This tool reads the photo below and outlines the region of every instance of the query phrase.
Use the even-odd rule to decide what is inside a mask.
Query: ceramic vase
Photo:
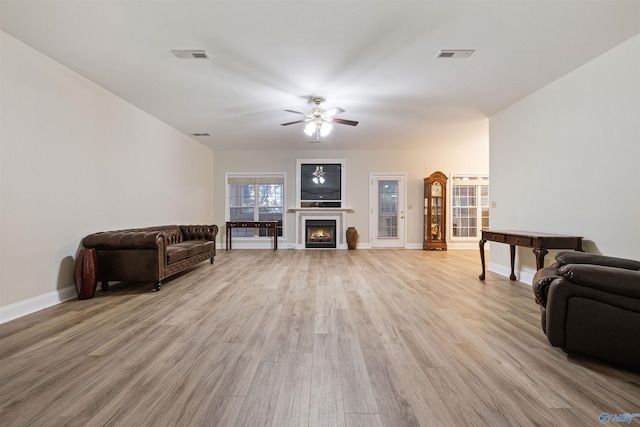
[[[355,250],[356,248],[358,237],[358,233],[355,227],[348,227],[346,233],[346,238],[349,251],[350,250]]]

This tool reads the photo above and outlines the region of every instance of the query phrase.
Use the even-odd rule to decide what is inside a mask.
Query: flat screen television
[[[340,202],[342,198],[342,191],[341,187],[342,179],[342,165],[339,163],[302,163],[300,169],[300,198],[301,202]]]

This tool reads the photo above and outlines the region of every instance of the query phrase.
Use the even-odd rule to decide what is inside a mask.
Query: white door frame
[[[370,173],[370,189],[369,224],[370,246],[373,248],[406,248],[406,189],[407,173]],[[377,182],[380,180],[398,180],[398,238],[389,238],[377,239],[378,229],[378,189]]]

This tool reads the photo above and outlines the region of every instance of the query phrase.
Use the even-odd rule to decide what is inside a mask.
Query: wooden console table
[[[232,249],[232,228],[265,228],[271,231],[273,238],[273,249],[277,251],[277,231],[278,221],[260,221],[256,222],[226,222],[226,249],[228,250]]]
[[[482,272],[479,278],[485,280],[485,266],[484,245],[486,241],[505,243],[510,245],[510,257],[511,271],[510,280],[517,280],[514,273],[515,249],[516,246],[528,247],[533,248],[533,252],[536,257],[536,266],[539,271],[544,265],[544,258],[548,251],[547,249],[572,249],[578,251],[583,251],[582,246],[582,237],[529,232],[509,231],[498,231],[488,230],[482,232],[482,238],[479,243],[482,266]]]

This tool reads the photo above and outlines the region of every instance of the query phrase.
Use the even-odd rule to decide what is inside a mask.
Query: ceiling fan
[[[324,98],[319,97],[315,97],[311,100],[316,106],[307,113],[304,113],[293,110],[283,110],[285,111],[306,116],[307,118],[303,119],[281,124],[282,126],[286,126],[294,124],[308,122],[304,130],[307,135],[312,136],[315,132],[316,138],[316,142],[319,142],[320,138],[328,135],[332,128],[332,123],[344,124],[346,125],[355,126],[359,123],[356,121],[348,120],[335,117],[337,115],[346,111],[343,109],[338,107],[328,110],[319,107],[320,104],[325,101]]]

